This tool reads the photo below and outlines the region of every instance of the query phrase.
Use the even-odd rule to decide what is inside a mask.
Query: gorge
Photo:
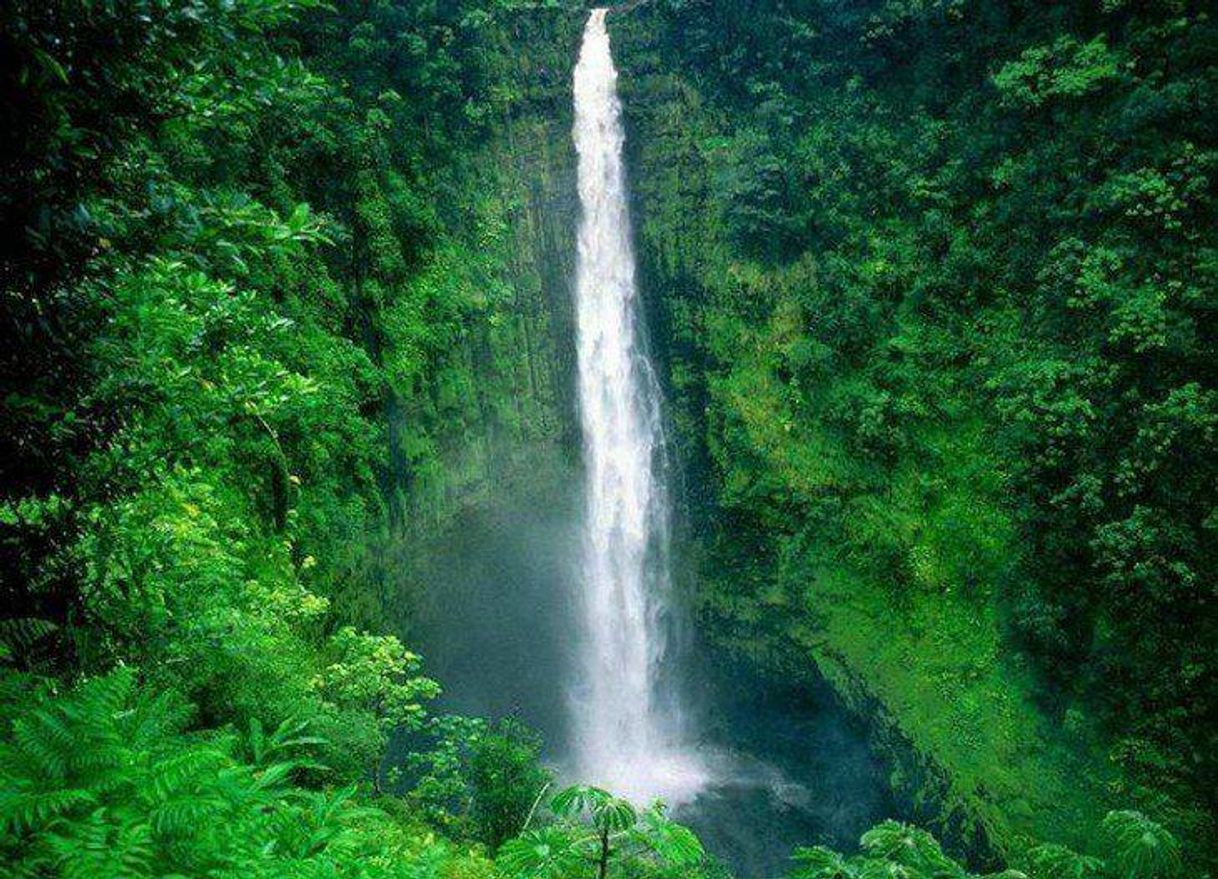
[[[1217,393],[1215,368],[1215,20],[1193,3],[647,0],[604,11],[577,0],[231,0],[14,0],[0,8],[0,104],[9,120],[0,203],[0,872],[21,876],[360,876],[366,879],[590,879],[594,877],[1176,879],[1215,870]]]

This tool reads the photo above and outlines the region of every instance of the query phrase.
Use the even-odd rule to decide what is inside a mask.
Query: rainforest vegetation
[[[430,583],[429,546],[509,485],[539,497],[575,472],[570,286],[575,211],[569,78],[588,5],[574,0],[7,0],[0,9],[0,327],[0,874],[18,877],[396,877],[418,879],[731,876],[667,810],[553,777],[537,735],[512,718],[456,717],[435,706],[441,687],[410,643],[410,621]],[[700,636],[765,679],[829,682],[890,761],[898,812],[841,852],[810,838],[789,863],[791,878],[1163,879],[1209,876],[1218,862],[1218,239],[1216,233],[1218,26],[1207,4],[1176,0],[644,0],[609,16],[625,108],[637,255],[677,462],[681,578]]]

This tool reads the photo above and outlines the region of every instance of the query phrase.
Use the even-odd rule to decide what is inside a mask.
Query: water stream
[[[581,210],[576,285],[578,388],[586,474],[579,655],[572,697],[575,769],[578,776],[642,803],[658,797],[677,803],[691,799],[706,782],[706,771],[686,744],[680,698],[662,687],[669,613],[668,504],[662,477],[664,452],[659,387],[639,340],[635,260],[632,252],[623,157],[624,135],[604,9],[590,13],[574,75],[575,140]]]

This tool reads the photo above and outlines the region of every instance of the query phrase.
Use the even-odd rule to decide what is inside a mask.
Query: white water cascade
[[[673,804],[692,799],[707,780],[699,761],[682,746],[681,710],[673,698],[661,696],[660,675],[664,655],[669,577],[667,553],[669,510],[662,477],[663,440],[658,386],[640,343],[636,316],[637,294],[622,155],[624,134],[604,8],[591,12],[574,75],[575,132],[582,217],[578,235],[577,308],[579,395],[587,477],[583,545],[580,665],[573,695],[575,770],[579,778],[641,803],[660,797]]]

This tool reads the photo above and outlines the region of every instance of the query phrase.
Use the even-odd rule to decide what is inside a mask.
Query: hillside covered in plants
[[[687,826],[681,805],[630,801],[557,767],[558,745],[511,712],[480,717],[454,711],[418,640],[437,641],[436,615],[466,629],[452,577],[481,562],[458,541],[509,508],[565,513],[570,486],[582,482],[573,291],[580,217],[570,84],[590,6],[573,0],[14,0],[0,7],[0,298],[0,875],[19,877],[223,877],[453,879],[752,879]],[[744,689],[825,690],[885,774],[884,815],[852,845],[830,828],[791,851],[789,879],[1168,879],[1210,876],[1218,861],[1218,625],[1218,266],[1214,188],[1218,27],[1204,3],[1085,0],[1046,4],[986,0],[642,0],[610,11],[641,298],[668,437],[677,589],[707,664],[743,669]],[[531,603],[520,618],[494,615],[438,653],[483,654],[500,636],[540,653],[575,637]],[[814,754],[829,744],[798,735],[788,748]],[[816,799],[823,778],[790,784]]]
[[[640,215],[639,232],[686,461],[705,627],[784,675],[814,664],[865,711],[881,711],[888,734],[912,743],[918,755],[901,782],[957,830],[1011,847],[1027,836],[1084,839],[1095,816],[1118,804],[1137,804],[1207,846],[1215,837],[1215,475],[1214,55],[1218,33],[1210,14],[1194,4],[961,2],[846,4],[789,1],[740,4],[691,1],[645,6],[621,18]]]

